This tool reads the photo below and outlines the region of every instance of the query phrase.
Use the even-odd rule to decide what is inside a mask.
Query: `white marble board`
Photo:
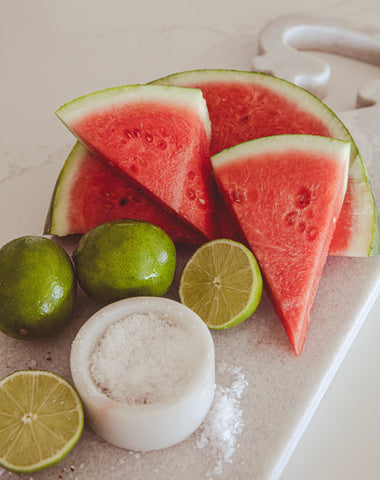
[[[294,356],[283,329],[266,296],[252,318],[232,330],[213,333],[216,351],[216,378],[218,389],[214,404],[203,426],[188,439],[180,444],[162,451],[145,453],[124,451],[103,442],[86,427],[81,440],[66,459],[58,465],[33,476],[34,480],[56,478],[69,479],[164,479],[173,478],[192,479],[197,478],[275,480],[279,477],[284,466],[375,300],[380,288],[380,257],[366,259],[344,258],[329,258],[325,267],[312,312],[312,319],[304,352],[300,358]],[[0,191],[1,223],[0,239],[2,244],[14,236],[30,233],[41,233],[48,202],[62,161],[68,152],[57,146],[50,151],[49,161],[32,169],[22,170],[4,180]],[[34,368],[51,370],[71,380],[68,363],[71,342],[80,326],[100,306],[79,292],[73,319],[61,333],[52,338],[35,342],[22,342],[0,335],[0,377],[17,369]],[[379,82],[374,82],[362,89],[360,97],[365,108],[341,114],[363,153],[369,170],[375,195],[380,199],[380,165],[375,163],[380,151],[380,145],[376,137],[380,124],[380,95]],[[180,270],[189,253],[186,248],[180,248],[177,277],[168,295],[177,299],[177,283]],[[17,479],[16,475],[0,469],[1,479]],[[70,238],[62,242],[70,250],[75,246],[77,238]],[[12,204],[12,216],[7,212]]]

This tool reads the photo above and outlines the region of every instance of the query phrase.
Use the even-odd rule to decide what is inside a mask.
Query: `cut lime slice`
[[[81,400],[75,389],[65,380],[54,373],[43,371],[18,371],[0,380],[0,465],[6,469],[20,473],[31,473],[48,467],[62,460],[69,452],[79,439],[83,429],[84,417]]]
[[[180,279],[179,293],[180,301],[198,314],[209,328],[216,329],[229,328],[240,323],[249,317],[256,309],[261,299],[263,285],[262,276],[257,262],[252,252],[239,242],[226,239],[218,239],[206,243],[196,250],[185,266]]]

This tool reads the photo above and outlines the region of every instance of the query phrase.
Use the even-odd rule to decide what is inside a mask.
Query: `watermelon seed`
[[[301,221],[298,225],[298,229],[300,232],[304,232],[306,228],[306,223],[302,221],[302,223]]]
[[[311,194],[310,190],[304,187],[299,191],[296,202],[297,207],[298,205],[300,208],[304,208],[310,204],[311,198]]]
[[[297,213],[296,211],[291,211],[286,215],[284,220],[285,222],[288,226],[292,226],[294,225],[296,221]]]
[[[138,168],[136,164],[132,164],[130,168],[133,173],[136,174],[138,173]]]
[[[145,136],[145,138],[148,143],[152,143],[153,141],[153,136],[151,134],[147,133]]]
[[[119,202],[120,205],[122,206],[126,204],[127,203],[127,199],[126,198],[122,198]]]
[[[188,188],[186,191],[186,193],[188,197],[190,200],[194,200],[196,198],[196,194],[194,190],[192,188]]]
[[[308,239],[312,241],[316,239],[318,233],[316,228],[315,227],[311,227],[308,231],[307,233]]]
[[[232,199],[237,203],[241,203],[244,199],[244,193],[240,191],[237,189],[235,189],[232,193]]]
[[[162,139],[158,142],[157,147],[163,150],[165,150],[167,148],[167,144],[165,140]]]
[[[133,138],[137,138],[140,136],[141,132],[138,128],[134,128],[133,130],[125,129],[123,133],[124,133],[124,135],[128,140]]]

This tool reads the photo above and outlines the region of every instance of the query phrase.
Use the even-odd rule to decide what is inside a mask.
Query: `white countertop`
[[[66,101],[92,91],[128,83],[144,83],[167,74],[194,68],[233,68],[250,70],[252,57],[257,55],[259,33],[266,24],[280,16],[301,13],[316,14],[380,30],[380,3],[376,0],[320,0],[316,2],[268,0],[264,2],[256,0],[194,0],[190,2],[174,0],[132,2],[128,0],[65,0],[0,0],[0,68],[1,72],[0,123],[0,190],[15,188],[13,194],[14,204],[0,206],[0,225],[5,225],[0,234],[1,244],[17,235],[28,233],[40,234],[44,221],[38,210],[28,212],[28,224],[19,225],[30,199],[41,207],[46,204],[46,190],[51,191],[52,186],[30,189],[30,178],[38,184],[40,168],[48,172],[51,182],[57,176],[73,138],[54,117],[54,111]],[[360,331],[281,476],[281,480],[337,480],[374,480],[380,478],[380,384],[378,372],[380,357],[378,342],[380,335],[380,300],[378,300]],[[380,68],[341,58],[337,61],[326,103],[339,112],[354,109],[357,89],[366,78],[380,78]],[[250,478],[250,471],[240,469],[235,479]],[[54,164],[58,154],[62,164]],[[0,477],[7,478],[7,474],[0,470]],[[38,480],[39,473],[32,476]]]

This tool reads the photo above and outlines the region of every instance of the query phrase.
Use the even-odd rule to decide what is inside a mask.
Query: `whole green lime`
[[[6,243],[0,250],[0,331],[12,337],[23,339],[29,339],[45,337],[62,327],[70,316],[74,305],[76,293],[76,281],[73,265],[66,251],[59,245],[49,238],[37,236],[23,236]]]
[[[134,296],[161,296],[165,294],[172,283],[176,266],[176,249],[170,237],[160,227],[145,221],[130,219],[121,219],[104,223],[92,229],[82,236],[77,248],[72,255],[76,269],[78,281],[83,290],[92,298],[103,303],[109,303],[124,298]]]

